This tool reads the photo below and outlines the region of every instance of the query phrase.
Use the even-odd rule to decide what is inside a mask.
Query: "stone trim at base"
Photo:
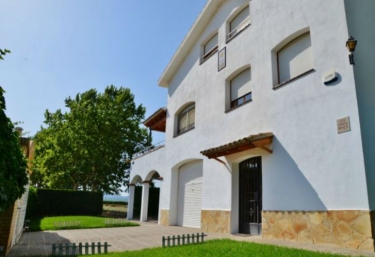
[[[201,228],[203,231],[212,232],[224,233],[229,234],[230,232],[230,216],[231,212],[229,211],[213,210],[202,210],[201,213]]]
[[[161,209],[160,212],[160,225],[167,226],[171,225],[169,223],[169,210],[167,209]]]
[[[305,243],[333,245],[345,248],[365,250],[366,251],[374,251],[374,242],[372,232],[372,227],[371,216],[375,217],[374,212],[351,210],[345,210],[341,211],[262,211],[262,234],[263,238],[272,239],[277,239]]]

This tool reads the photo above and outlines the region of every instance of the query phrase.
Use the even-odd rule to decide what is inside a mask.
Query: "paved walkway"
[[[52,243],[71,243],[102,242],[100,243],[108,242],[111,246],[108,252],[134,250],[162,246],[162,236],[168,236],[197,233],[202,232],[198,229],[175,226],[160,226],[155,223],[145,222],[138,227],[107,228],[97,229],[65,230],[41,232],[27,232],[22,235],[20,240],[11,250],[7,257],[16,257],[26,255],[48,255],[52,253]],[[237,240],[277,245],[310,250],[328,252],[356,256],[375,256],[375,253],[357,251],[330,246],[323,246],[317,245],[296,243],[284,241],[262,239],[261,236],[235,235],[229,235],[227,234],[204,232],[208,235],[205,240],[223,238],[227,238]]]

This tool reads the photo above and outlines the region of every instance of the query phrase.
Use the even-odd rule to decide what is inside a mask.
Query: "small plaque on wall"
[[[350,118],[348,117],[343,117],[345,118],[338,119],[337,122],[337,128],[338,134],[346,132],[349,132],[351,130],[350,125]]]
[[[218,54],[218,71],[219,71],[226,67],[226,47],[225,47],[219,51]]]

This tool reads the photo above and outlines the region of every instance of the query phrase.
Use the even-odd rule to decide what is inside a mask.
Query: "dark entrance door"
[[[244,161],[239,164],[239,233],[252,234],[261,234],[261,222],[262,200],[262,182],[261,161],[261,157],[254,157]]]

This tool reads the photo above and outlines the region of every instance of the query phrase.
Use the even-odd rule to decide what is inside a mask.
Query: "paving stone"
[[[162,236],[168,236],[197,233],[203,232],[198,229],[175,226],[162,226],[155,223],[143,222],[137,227],[106,228],[102,229],[67,230],[36,232],[26,232],[22,235],[20,240],[11,250],[7,257],[17,257],[27,255],[46,255],[52,253],[52,243],[63,243],[67,242],[74,243],[108,242],[111,246],[108,252],[134,250],[138,250],[146,248],[162,247]],[[374,252],[346,249],[333,246],[325,246],[308,243],[298,243],[294,242],[262,238],[262,236],[252,236],[240,234],[235,235],[210,232],[204,232],[207,236],[204,240],[221,239],[226,238],[241,241],[247,241],[309,250],[357,256],[375,256]],[[367,244],[362,247],[366,249]]]

